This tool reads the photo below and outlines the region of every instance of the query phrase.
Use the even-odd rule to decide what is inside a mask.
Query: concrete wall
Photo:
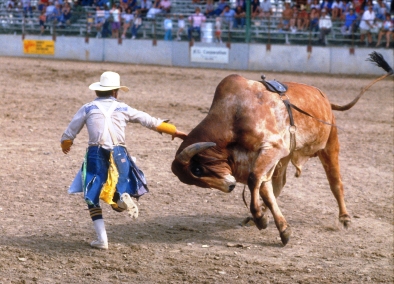
[[[308,52],[306,46],[288,45],[272,45],[269,52],[264,44],[256,44],[232,43],[229,50],[228,63],[211,63],[191,62],[189,43],[183,42],[158,40],[155,46],[152,40],[135,40],[125,39],[120,45],[116,39],[104,39],[90,38],[87,44],[84,37],[71,37],[57,36],[55,43],[55,55],[43,55],[25,54],[23,50],[23,41],[21,35],[0,35],[0,56],[34,57],[86,61],[109,62],[120,62],[124,63],[204,68],[213,68],[239,70],[272,71],[280,72],[281,71],[336,74],[370,74],[377,75],[384,74],[384,71],[367,61],[368,56],[375,48],[355,48],[354,54],[350,54],[349,47],[312,47],[312,51]],[[394,66],[394,49],[380,49],[375,50],[381,53],[391,66]],[[226,48],[226,44],[208,43],[197,42],[194,46],[201,47],[217,47]],[[51,36],[26,36],[25,39],[38,40],[52,40]]]

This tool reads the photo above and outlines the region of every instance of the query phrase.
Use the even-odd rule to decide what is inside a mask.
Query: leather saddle
[[[288,88],[287,85],[275,80],[271,80],[267,81],[265,80],[266,76],[265,75],[261,75],[261,79],[262,79],[261,83],[265,84],[264,85],[269,91],[277,93],[281,95],[282,95],[286,92]]]

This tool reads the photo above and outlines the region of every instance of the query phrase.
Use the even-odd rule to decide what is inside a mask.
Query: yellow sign
[[[23,43],[24,54],[37,54],[50,55],[54,55],[54,41],[48,40],[24,40]]]

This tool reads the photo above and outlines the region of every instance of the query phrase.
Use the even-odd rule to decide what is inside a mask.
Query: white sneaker
[[[131,39],[136,39],[135,35],[134,37],[133,35]]]
[[[90,243],[91,247],[99,249],[102,249],[107,250],[108,248],[108,243],[103,241],[97,240],[94,241]]]
[[[134,202],[128,193],[124,193],[120,196],[120,200],[121,204],[117,204],[120,206],[126,209],[130,217],[131,217],[134,219],[138,218],[138,213],[139,213],[137,205]]]

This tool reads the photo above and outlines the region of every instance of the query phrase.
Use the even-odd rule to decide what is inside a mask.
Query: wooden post
[[[156,19],[154,19],[153,24],[153,43],[152,41],[153,46],[156,46],[157,45],[157,41],[156,28]]]

